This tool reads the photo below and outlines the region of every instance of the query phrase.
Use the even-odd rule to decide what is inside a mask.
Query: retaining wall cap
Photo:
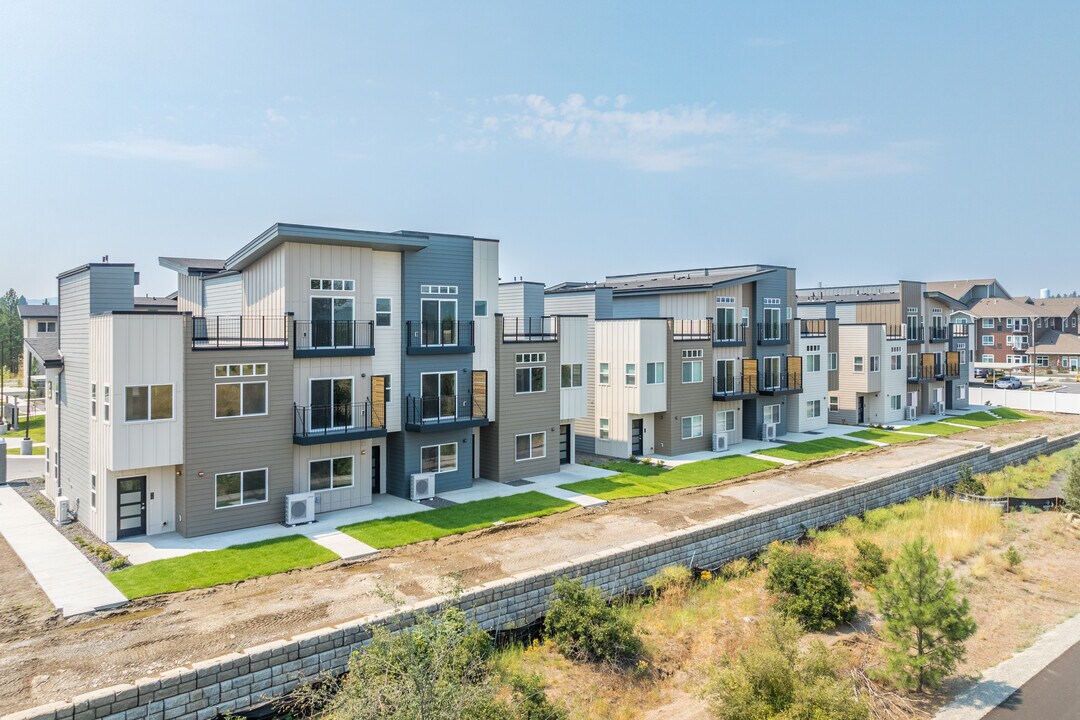
[[[297,643],[309,640],[319,639],[328,634],[334,631],[334,626],[330,626],[291,636],[289,640],[290,643]]]
[[[108,698],[110,699],[114,697],[116,692],[129,686],[123,684],[118,686],[112,686],[95,690],[75,696],[72,700],[72,704],[88,703],[90,707],[95,707],[94,702]]]
[[[246,655],[253,655],[286,647],[290,644],[287,640],[280,639],[262,644],[242,649],[242,653]]]
[[[70,703],[59,701],[1,716],[0,720],[38,720],[42,718],[53,718],[57,712],[64,711],[70,707]]]

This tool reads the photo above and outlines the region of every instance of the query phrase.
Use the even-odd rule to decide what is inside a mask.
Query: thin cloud
[[[288,125],[289,121],[287,117],[279,113],[274,108],[268,108],[266,112],[266,118],[269,123],[276,125]]]
[[[134,136],[120,139],[97,141],[67,146],[72,152],[91,156],[114,159],[154,161],[179,164],[208,169],[229,169],[249,165],[257,159],[257,153],[250,148],[209,143],[188,144],[157,138]]]

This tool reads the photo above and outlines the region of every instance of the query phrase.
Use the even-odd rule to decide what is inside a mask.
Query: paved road
[[[1080,643],[1077,643],[1017,690],[1004,702],[985,716],[983,720],[1077,720],[1080,715]]]

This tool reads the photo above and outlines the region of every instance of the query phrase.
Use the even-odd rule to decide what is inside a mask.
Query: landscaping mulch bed
[[[30,479],[11,482],[8,484],[48,521],[52,523],[54,516],[54,511],[52,503],[44,494],[44,481],[40,479]],[[54,526],[72,545],[81,551],[99,571],[105,574],[111,571],[107,563],[86,548],[81,546],[76,542],[75,538],[80,537],[92,544],[104,544],[82,523],[77,521],[64,525]]]

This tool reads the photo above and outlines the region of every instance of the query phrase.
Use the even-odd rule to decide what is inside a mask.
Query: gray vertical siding
[[[712,388],[712,379],[715,372],[712,361],[712,347],[710,341],[674,341],[669,339],[666,374],[667,392],[667,412],[656,414],[654,429],[656,436],[656,453],[666,455],[676,455],[710,449],[715,416],[713,411]],[[703,381],[699,383],[682,383],[682,351],[700,348],[703,352]],[[703,434],[701,438],[682,439],[682,417],[703,415]]]

